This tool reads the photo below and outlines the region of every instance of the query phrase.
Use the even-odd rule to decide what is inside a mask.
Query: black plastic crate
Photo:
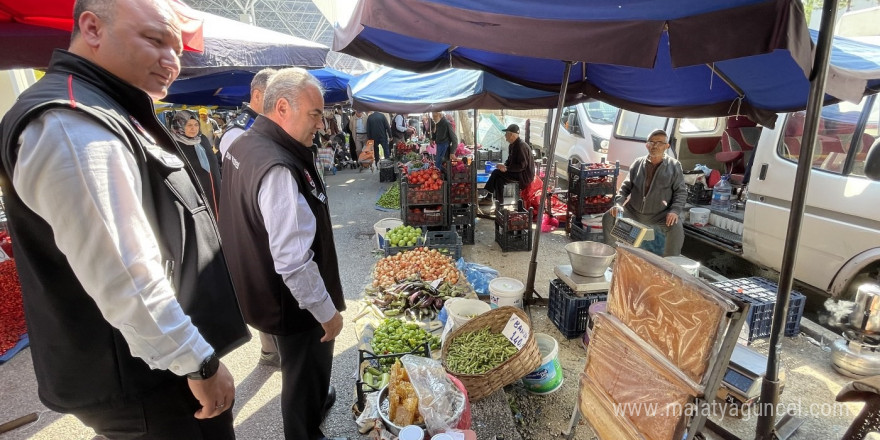
[[[450,231],[428,231],[426,237],[426,246],[430,249],[435,249],[450,256],[456,261],[461,257],[462,247],[462,240],[454,229]]]
[[[409,205],[438,204],[442,204],[446,203],[447,182],[443,182],[441,188],[434,190],[423,190],[418,186],[409,184],[405,178],[402,179],[400,188],[401,192],[401,202]]]
[[[582,297],[576,296],[572,290],[559,278],[550,281],[548,308],[548,316],[565,338],[570,339],[578,336],[586,331],[589,317],[588,313],[590,305],[607,299],[607,293],[592,293]]]
[[[615,176],[619,175],[619,161],[612,165],[608,164],[602,164],[606,166],[602,168],[595,168],[591,169],[590,167],[596,164],[584,163],[575,164],[569,161],[568,166],[568,173],[570,185],[573,180],[585,180],[590,177]]]
[[[472,203],[471,204],[455,205],[450,204],[448,209],[449,211],[449,216],[448,225],[469,225],[473,226],[475,224],[476,214],[476,205]]]
[[[749,326],[749,342],[755,339],[769,337],[772,323],[773,311],[775,305],[777,292],[777,285],[771,281],[760,277],[750,277],[716,282],[713,285],[746,302],[751,305],[747,318],[747,322]],[[796,336],[800,331],[800,321],[802,317],[805,304],[805,296],[799,292],[792,290],[789,303],[789,307],[784,332],[784,336]]]
[[[599,195],[604,198],[600,201],[590,201],[591,196],[581,198],[578,194],[569,193],[567,204],[568,210],[576,215],[593,214],[603,214],[613,206],[613,197],[610,195]],[[583,200],[583,201],[579,206],[579,200]]]
[[[505,231],[516,231],[530,228],[532,223],[532,211],[518,210],[514,211],[503,208],[497,210],[495,217],[495,223],[502,226]]]
[[[477,171],[476,168],[476,162],[468,159],[464,167],[461,166],[462,161],[457,162],[454,166],[451,161],[447,161],[446,170],[447,181],[452,182],[475,183]]]
[[[475,224],[451,224],[450,228],[455,230],[459,235],[464,245],[471,245],[475,244]]]
[[[589,241],[604,242],[604,235],[601,228],[593,228],[589,226],[583,226],[575,221],[568,224],[570,238],[574,241]]]
[[[431,352],[429,344],[426,342],[410,352],[404,353],[396,353],[384,355],[376,355],[369,351],[359,350],[358,376],[355,382],[356,405],[359,411],[363,411],[367,395],[380,390],[373,388],[362,381],[364,372],[369,367],[380,369],[382,364],[391,363],[395,360],[407,354],[411,354],[423,357],[430,358]]]
[[[713,192],[711,188],[707,188],[701,183],[697,183],[692,185],[687,184],[687,202],[691,204],[700,205],[709,205],[711,202]]]
[[[445,205],[426,206],[418,205],[411,205],[401,204],[401,217],[405,225],[414,226],[444,226],[446,223],[446,209]],[[427,208],[428,212],[424,212]]]
[[[452,182],[447,185],[448,190],[449,188],[448,200],[450,204],[465,204],[474,203],[476,200],[476,182]]]
[[[495,241],[500,245],[502,252],[515,251],[530,251],[532,246],[532,228],[530,227],[524,230],[510,231],[505,231],[502,225],[495,223]]]

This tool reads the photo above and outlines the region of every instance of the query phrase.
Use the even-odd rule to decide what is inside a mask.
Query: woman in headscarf
[[[218,213],[217,201],[220,193],[220,170],[217,159],[207,138],[200,133],[200,121],[191,111],[181,110],[176,113],[172,119],[171,127],[173,136],[183,152],[186,160],[195,172],[207,203],[216,217]]]

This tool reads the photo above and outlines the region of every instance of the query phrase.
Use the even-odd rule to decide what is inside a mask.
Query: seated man
[[[648,226],[657,226],[665,235],[666,240],[663,255],[672,256],[680,254],[684,239],[684,233],[680,215],[686,203],[687,193],[681,165],[677,160],[666,156],[665,152],[669,146],[667,133],[658,128],[651,133],[646,144],[648,155],[635,160],[626,179],[622,184],[615,198],[615,205],[604,214],[602,223],[606,243],[613,246],[616,242],[611,233],[618,213],[622,210],[624,215]]]
[[[508,157],[504,164],[499,164],[489,177],[485,185],[485,189],[489,193],[480,200],[480,205],[491,205],[493,195],[496,200],[503,204],[503,197],[504,185],[509,182],[518,182],[518,191],[527,188],[534,178],[535,174],[535,163],[529,146],[520,138],[518,125],[511,123],[504,131],[505,139],[509,144]]]

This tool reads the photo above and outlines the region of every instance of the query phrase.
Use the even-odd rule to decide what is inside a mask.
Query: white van
[[[742,118],[673,119],[621,111],[616,121],[608,152],[608,161],[620,161],[623,177],[635,158],[646,154],[645,143],[647,135],[655,128],[665,128],[670,135],[672,145],[668,153],[680,160],[685,171],[692,170],[697,163],[714,169],[733,172],[733,182],[744,180],[749,183],[741,187],[745,204],[735,211],[712,212],[712,225],[700,228],[685,223],[687,240],[697,239],[738,255],[751,262],[778,271],[781,265],[795,175],[803,131],[804,112],[780,114],[775,129],[744,123]],[[855,286],[867,279],[880,280],[880,184],[867,178],[864,173],[867,152],[876,139],[880,139],[880,101],[875,94],[856,104],[843,102],[823,108],[809,182],[794,276],[799,281],[836,297],[851,297]]]

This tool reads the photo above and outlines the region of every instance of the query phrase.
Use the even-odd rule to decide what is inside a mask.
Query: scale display
[[[645,240],[653,240],[653,229],[631,219],[622,217],[617,219],[610,234],[617,240],[628,244],[637,247]]]

